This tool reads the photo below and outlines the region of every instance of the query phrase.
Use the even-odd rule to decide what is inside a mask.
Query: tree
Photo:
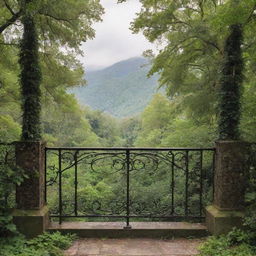
[[[223,67],[221,75],[220,84],[221,85],[220,92],[220,108],[219,129],[219,133],[220,139],[229,140],[227,139],[235,140],[240,138],[240,133],[239,128],[241,113],[240,107],[242,82],[243,82],[243,66],[242,51],[241,47],[243,40],[242,32],[242,28],[240,24],[235,24],[230,27],[231,32],[226,40],[224,50],[224,60]]]
[[[139,147],[202,147],[211,146],[214,140],[216,127],[211,124],[205,124],[196,120],[186,111],[181,111],[178,97],[171,100],[165,96],[158,94],[156,94],[148,106],[143,112],[141,118],[141,128],[138,132],[137,137],[134,144]]]
[[[22,128],[22,134],[21,139],[25,141],[33,140],[33,141],[41,139],[41,120],[40,116],[41,112],[41,93],[40,89],[41,77],[41,71],[39,63],[39,56],[38,52],[39,48],[38,43],[38,38],[35,24],[34,19],[31,13],[27,11],[22,20],[23,26],[23,37],[20,46],[20,57],[19,61],[21,68],[20,82],[21,84],[22,108],[23,115]],[[26,0],[24,4],[24,9],[28,9],[26,7],[32,0]]]
[[[128,147],[133,147],[139,133],[141,129],[141,120],[140,116],[134,116],[136,117],[131,117],[123,119],[120,124],[121,132],[121,137],[123,138],[124,142],[123,146]]]
[[[231,55],[239,59],[237,63],[235,76],[236,82],[232,84],[237,88],[241,87],[242,79],[242,54],[239,49],[239,43],[243,50],[243,54],[255,47],[255,37],[251,31],[255,31],[255,15],[254,13],[256,5],[255,1],[234,1],[228,0],[224,1],[210,0],[203,1],[199,0],[176,1],[152,0],[142,1],[142,9],[132,24],[132,30],[136,33],[141,31],[150,42],[161,41],[165,47],[155,56],[153,56],[153,65],[149,75],[156,73],[160,73],[160,85],[165,87],[168,95],[173,99],[183,96],[183,100],[181,104],[184,110],[189,109],[191,115],[200,122],[208,123],[210,122],[215,123],[219,112],[218,105],[222,108],[220,116],[219,127],[219,132],[222,139],[238,138],[238,128],[240,116],[239,107],[239,90],[235,89],[234,98],[229,100],[233,105],[234,111],[227,111],[228,106],[223,103],[227,98],[227,94],[228,87],[223,88],[228,71],[227,56],[231,56],[230,52],[227,52],[234,33],[238,36],[237,42],[233,44],[233,50],[238,52]],[[245,67],[250,67],[246,64],[252,61],[251,57],[247,56]],[[222,129],[228,129],[232,126],[232,134]],[[242,30],[246,31],[242,41]],[[238,27],[240,27],[240,36]]]
[[[87,114],[87,110],[82,110],[80,106],[74,96],[68,94],[62,93],[65,98],[65,104],[58,104],[53,102],[47,106],[42,109],[42,127],[43,137],[47,142],[47,144],[52,146],[81,147],[87,147],[91,146],[93,147],[102,146],[101,142],[101,138],[97,135],[91,126],[89,121],[85,117]]]
[[[1,69],[0,74],[0,104],[1,114],[13,118],[16,124],[20,123],[20,115],[18,103],[20,99],[18,81],[19,68],[17,64],[19,52],[18,46],[23,31],[20,24],[29,13],[33,19],[35,31],[37,31],[38,41],[38,59],[40,64],[42,76],[41,85],[41,99],[43,108],[54,102],[60,105],[65,105],[66,90],[71,87],[85,84],[83,67],[77,59],[77,55],[82,53],[79,47],[81,43],[94,36],[94,31],[91,25],[94,22],[99,21],[103,10],[98,0],[85,1],[81,0],[72,1],[68,0],[45,1],[37,0],[28,1],[24,5],[24,1],[0,0],[0,48],[1,52],[0,65]],[[12,122],[7,123],[12,125]]]
[[[93,131],[98,137],[101,145],[107,147],[121,146],[122,144],[121,136],[120,125],[115,118],[108,114],[97,110],[91,110],[89,108],[85,109],[85,116],[88,120]]]

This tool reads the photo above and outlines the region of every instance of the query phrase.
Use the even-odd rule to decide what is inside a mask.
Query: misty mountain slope
[[[86,78],[87,82],[87,86],[77,88],[72,91],[76,96],[81,104],[88,105],[92,108],[106,112],[116,117],[121,118],[131,116],[142,112],[153,96],[157,91],[157,77],[155,76],[148,79],[147,74],[150,68],[147,64],[147,60],[143,58],[134,58],[119,62],[111,66],[101,70],[88,72]]]

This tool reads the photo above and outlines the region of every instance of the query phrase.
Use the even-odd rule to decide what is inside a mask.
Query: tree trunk
[[[243,33],[241,25],[235,24],[230,27],[230,34],[226,40],[225,44],[224,53],[224,58],[223,65],[220,82],[221,87],[220,90],[220,107],[219,130],[219,138],[222,140],[238,140],[240,136],[239,129],[241,110],[240,102],[241,98],[241,88],[243,80],[243,62],[241,46],[243,41]]]
[[[19,61],[21,69],[20,80],[21,86],[22,108],[23,113],[22,128],[22,141],[37,141],[41,139],[41,128],[40,119],[41,107],[40,98],[41,94],[40,90],[41,76],[41,72],[39,64],[38,49],[38,38],[34,21],[33,16],[29,14],[25,14],[22,21],[24,27],[23,36],[20,46],[20,57]]]

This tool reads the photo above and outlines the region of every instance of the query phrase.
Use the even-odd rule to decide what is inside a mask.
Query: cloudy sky
[[[151,49],[153,46],[144,38],[142,34],[133,34],[129,29],[130,23],[135,16],[136,12],[139,12],[140,8],[139,0],[129,0],[127,3],[117,4],[117,0],[100,0],[105,9],[105,13],[103,17],[103,22],[95,24],[94,27],[96,31],[96,38],[83,44],[82,48],[84,51],[84,56],[81,60],[85,67],[104,67],[128,58],[137,56],[141,56],[142,52],[147,49]]]

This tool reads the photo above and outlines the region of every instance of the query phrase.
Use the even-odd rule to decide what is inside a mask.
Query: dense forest
[[[146,73],[138,69],[137,76],[126,76],[126,83],[122,84],[122,79],[108,80],[103,84],[93,81],[98,88],[105,86],[105,92],[98,92],[99,101],[103,101],[103,97],[108,91],[116,101],[108,104],[119,111],[116,118],[102,110],[95,110],[81,104],[82,100],[75,97],[74,93],[80,94],[86,83],[86,71],[77,57],[81,53],[80,44],[96,36],[91,24],[100,21],[104,11],[98,0],[87,1],[81,0],[32,1],[0,0],[0,142],[39,140],[45,140],[48,146],[97,147],[212,147],[217,139],[255,141],[256,114],[255,69],[256,58],[255,43],[256,2],[252,0],[241,1],[237,0],[181,0],[169,1],[141,0],[142,8],[131,25],[131,30],[135,33],[142,32],[150,42],[158,42],[163,48],[156,54],[149,50],[144,53],[150,64]],[[202,251],[202,255],[248,255],[255,256],[255,172],[249,180],[247,199],[248,211],[245,222],[249,230],[248,234],[235,230],[226,237],[212,238]],[[97,171],[81,173],[80,179],[88,181],[81,184],[80,199],[83,210],[95,212],[95,202],[101,200],[107,207],[112,200],[124,199],[123,187],[124,177],[116,172],[110,177],[111,171],[118,161]],[[156,211],[169,205],[170,201],[164,194],[170,187],[170,175],[163,166],[159,173],[152,172],[152,168],[143,168],[151,174],[146,176],[140,172],[134,177],[135,191],[132,195],[135,199],[141,200],[141,205],[154,205]],[[12,189],[23,180],[17,176],[18,170],[1,165],[0,173],[1,210],[6,213],[6,198],[12,195]],[[184,185],[188,180],[188,167],[185,172],[176,173],[178,211],[182,210],[181,199],[188,190],[184,192]],[[156,87],[161,91],[153,94],[152,87],[146,104],[138,103],[138,112],[130,109],[147,89],[147,81],[157,81]],[[64,175],[65,183],[64,203],[73,200],[71,191],[74,183],[74,175],[68,172]],[[212,181],[210,173],[202,187],[207,192],[203,203],[209,203],[212,186]],[[2,218],[1,234],[5,234],[13,230],[8,214]],[[57,194],[51,197],[49,203],[52,211],[59,211]],[[116,94],[117,86],[132,86],[132,91],[126,90],[120,99]],[[190,204],[198,200],[198,187],[191,187]],[[200,172],[211,173],[210,157],[205,156],[206,168]],[[32,250],[45,239],[52,241],[47,235],[32,244]],[[191,170],[198,170],[197,160],[190,160]],[[58,161],[55,154],[47,159],[55,166]],[[133,77],[142,89],[128,83]],[[198,185],[198,177],[197,173],[192,181]],[[45,247],[41,250],[38,255],[45,255]],[[125,97],[130,99],[128,106],[124,103]],[[141,187],[147,192],[141,198]],[[5,249],[4,255],[8,255],[10,248]],[[64,158],[63,162],[68,165],[69,159]],[[134,99],[131,92],[138,93]],[[232,252],[223,254],[228,248]],[[146,81],[146,74],[152,79]],[[71,238],[63,244],[70,244]],[[55,187],[50,192],[58,191]],[[127,74],[124,69],[122,75]],[[68,205],[64,205],[69,212]],[[87,200],[88,204],[82,205]],[[115,208],[114,213],[119,211]]]
[[[235,22],[234,17],[243,25],[243,56],[244,64],[242,97],[241,102],[241,123],[240,127],[242,138],[248,141],[255,141],[255,107],[255,97],[254,82],[255,78],[254,23],[253,1],[247,1],[239,4],[237,8],[229,8],[229,1],[222,3],[211,1],[207,1],[194,9],[187,4],[182,8],[177,4],[170,3],[165,11],[154,12],[154,8],[161,10],[161,1],[154,7],[150,0],[132,25],[133,32],[143,31],[145,35],[150,41],[159,40],[167,40],[167,45],[155,58],[150,51],[145,53],[153,63],[148,75],[159,73],[159,85],[166,94],[156,94],[141,115],[131,116],[121,120],[112,117],[103,113],[81,106],[70,92],[76,87],[85,85],[84,70],[81,64],[76,58],[75,52],[79,52],[78,43],[93,36],[93,30],[88,27],[91,22],[99,20],[102,10],[96,2],[90,13],[80,1],[70,12],[59,10],[57,1],[50,9],[38,7],[37,24],[40,46],[39,57],[42,75],[41,95],[42,109],[42,132],[44,140],[50,145],[65,146],[183,146],[203,146],[212,145],[218,137],[217,131],[218,121],[218,100],[225,39],[228,32],[228,25]],[[0,140],[6,142],[19,140],[21,132],[21,99],[19,87],[19,76],[20,70],[18,62],[20,30],[10,27],[1,33],[0,86],[1,107],[0,124]],[[129,113],[129,107],[115,98],[115,103],[112,108],[120,108],[119,112]],[[68,17],[79,17],[79,11],[84,8],[87,13],[86,19],[79,24]],[[1,7],[2,23],[12,15],[11,11],[5,7],[4,0]],[[151,18],[163,27],[157,31],[150,22]],[[71,19],[65,26],[55,16]],[[138,84],[147,80],[138,73]],[[130,91],[123,94],[124,98],[131,98]],[[81,35],[78,28],[81,24],[85,28]],[[133,88],[134,92],[144,93],[142,89]],[[70,48],[64,53],[61,48],[65,45]],[[174,16],[169,20],[164,19],[166,15]],[[69,32],[71,26],[76,27],[73,33]],[[108,83],[96,86],[108,87]],[[118,88],[118,79],[113,84]],[[135,100],[128,104],[137,105]],[[13,10],[19,9],[13,4]],[[114,88],[110,88],[110,94]]]

